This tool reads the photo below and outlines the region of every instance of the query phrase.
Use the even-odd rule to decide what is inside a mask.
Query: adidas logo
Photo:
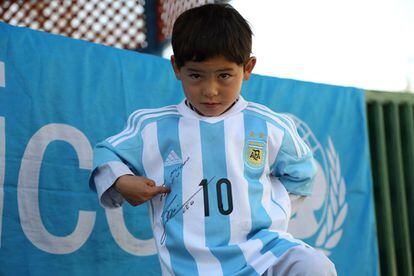
[[[167,157],[166,161],[165,162],[164,166],[169,166],[177,164],[181,164],[182,163],[182,159],[172,150]]]

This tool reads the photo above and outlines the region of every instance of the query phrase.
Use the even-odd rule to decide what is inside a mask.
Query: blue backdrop
[[[88,189],[88,176],[92,163],[92,148],[95,143],[121,130],[128,115],[137,108],[157,107],[177,103],[183,98],[180,85],[174,77],[169,61],[156,57],[112,48],[22,28],[13,27],[0,22],[0,275],[42,275],[46,272],[55,275],[160,275],[160,270],[145,205],[134,208],[126,205],[120,210],[106,211],[99,206],[96,195]],[[291,220],[290,231],[330,256],[341,275],[378,275],[378,257],[369,160],[364,93],[359,89],[326,85],[256,75],[242,85],[245,99],[262,103],[277,111],[291,114],[297,123],[301,135],[313,149],[319,168],[314,195],[306,201]]]

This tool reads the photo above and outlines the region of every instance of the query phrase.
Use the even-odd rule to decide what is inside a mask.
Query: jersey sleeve
[[[296,195],[307,196],[312,195],[313,183],[316,173],[316,167],[312,152],[306,144],[300,137],[292,120],[285,115],[285,120],[288,121],[289,128],[285,129],[281,146],[274,162],[270,169],[273,176],[278,177],[281,182],[285,187],[288,192]]]
[[[93,177],[94,187],[98,195],[99,201],[102,207],[109,208],[114,208],[119,207],[123,204],[124,200],[121,194],[117,192],[113,184],[120,176],[127,175],[133,175],[130,169],[124,163],[116,161],[111,161],[111,162],[104,164],[96,169],[91,177]]]
[[[93,167],[89,179],[89,183],[90,189],[97,192],[100,204],[104,207],[113,208],[118,207],[122,204],[123,200],[121,196],[112,186],[118,177],[126,174],[143,175],[142,162],[142,141],[140,133],[131,126],[119,134],[111,137],[99,143],[94,147],[93,154]]]

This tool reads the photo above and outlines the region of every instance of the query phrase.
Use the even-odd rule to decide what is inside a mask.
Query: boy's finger
[[[168,193],[170,192],[170,188],[163,186],[157,186],[156,188],[155,186],[156,192],[157,194],[162,193]]]

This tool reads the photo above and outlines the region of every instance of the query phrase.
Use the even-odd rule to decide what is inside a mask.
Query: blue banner
[[[117,210],[105,210],[99,206],[96,195],[88,188],[88,177],[92,164],[92,149],[94,144],[120,131],[130,113],[139,108],[158,107],[180,102],[183,97],[180,84],[175,78],[169,61],[161,58],[113,48],[8,25],[0,22],[0,275],[45,275],[160,275],[161,273],[145,205],[136,208],[126,205]],[[314,195],[306,200],[293,216],[289,228],[290,232],[327,254],[334,262],[340,275],[378,275],[378,256],[370,170],[364,92],[359,89],[326,85],[255,75],[243,84],[243,97],[264,104],[276,111],[290,114],[294,119],[301,135],[313,150],[319,168]]]

